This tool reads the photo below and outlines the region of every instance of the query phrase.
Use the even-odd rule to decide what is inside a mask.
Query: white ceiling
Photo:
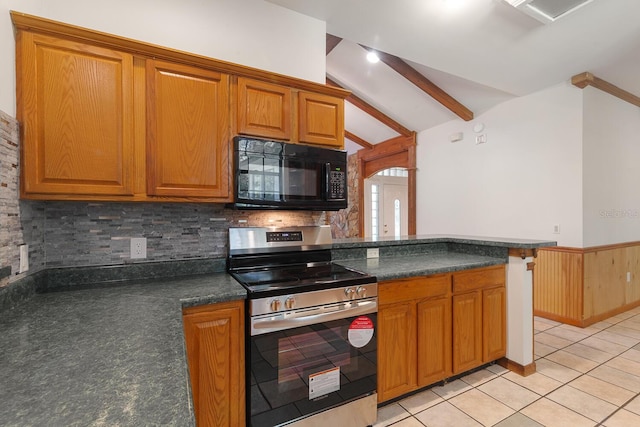
[[[421,73],[478,115],[499,103],[514,97],[526,95],[570,79],[574,75],[587,71],[636,95],[640,95],[640,0],[595,0],[572,13],[550,24],[544,24],[499,0],[267,0],[298,12],[327,22],[327,33],[344,39],[327,57],[327,74],[381,111],[412,130],[421,131],[457,117],[382,63],[368,64],[365,58],[366,51],[357,44],[362,44],[402,58]],[[348,105],[346,112],[346,129],[372,143],[383,141],[397,134],[365,114],[353,111]]]

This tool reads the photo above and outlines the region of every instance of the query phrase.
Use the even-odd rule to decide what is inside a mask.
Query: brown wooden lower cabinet
[[[506,356],[506,289],[504,285],[496,288],[483,290],[483,363],[495,360]]]
[[[441,380],[451,375],[452,371],[452,336],[451,301],[448,297],[420,301],[417,306],[418,324],[418,387],[423,387]]]
[[[453,374],[458,374],[506,356],[506,270],[504,265],[490,267],[468,270],[453,274]]]
[[[183,311],[183,324],[196,422],[199,427],[216,426],[245,426],[244,336],[244,301],[237,301],[186,308]]]
[[[403,395],[496,360],[506,355],[506,270],[504,264],[452,273],[379,282],[378,344],[378,401],[383,402]]]
[[[382,402],[402,395],[450,376],[451,372],[451,305],[450,292],[451,275],[445,274],[426,277],[420,277],[383,282],[379,283],[378,346],[378,401]]]
[[[415,302],[410,301],[384,306],[380,304],[378,316],[379,327],[378,348],[378,401],[384,401],[402,395],[416,389],[417,383],[417,365],[416,306]]]
[[[453,371],[455,374],[460,373],[481,365],[482,363],[482,296],[481,292],[472,292],[453,296]]]

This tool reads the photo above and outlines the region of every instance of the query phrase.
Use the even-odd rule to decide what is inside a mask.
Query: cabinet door
[[[486,363],[496,360],[506,355],[506,292],[505,287],[498,287],[496,288],[483,290],[483,362]]]
[[[147,138],[148,149],[147,166],[147,194],[156,196],[198,197],[228,199],[230,193],[229,182],[229,137],[228,133],[229,79],[227,75],[195,67],[156,60],[147,60],[147,113],[148,117]]]
[[[292,121],[291,100],[291,89],[284,86],[238,77],[237,121],[238,133],[248,135],[287,140],[291,140],[291,125]]]
[[[17,60],[18,118],[23,129],[22,176],[21,195],[26,198],[32,193],[70,195],[133,195],[134,132],[133,67],[133,55],[106,48],[20,31],[17,47]]]
[[[379,329],[378,342],[378,401],[382,402],[414,390],[417,384],[416,359],[417,355],[416,332],[416,304],[412,302],[402,303],[380,306],[378,316]]]
[[[194,408],[198,426],[239,426],[245,424],[245,391],[244,368],[243,302],[217,304],[185,310],[183,322]]]
[[[471,292],[453,296],[453,373],[457,374],[471,369],[481,365],[483,360],[482,355],[482,341],[483,337],[482,330],[482,291]]]
[[[452,370],[452,347],[451,302],[450,297],[431,300],[425,300],[418,303],[417,308],[418,372],[418,387],[424,387],[451,376]]]
[[[299,103],[299,140],[302,142],[312,143],[341,148],[344,146],[344,100],[336,97],[308,92],[300,92],[298,97]]]

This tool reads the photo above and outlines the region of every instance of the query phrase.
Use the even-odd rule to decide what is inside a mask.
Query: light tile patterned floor
[[[640,426],[640,308],[636,308],[586,328],[580,328],[540,318],[534,318],[534,335],[537,372],[527,377],[522,377],[498,366],[493,365],[441,386],[437,386],[380,408],[375,426],[414,427],[456,427],[479,426],[514,427],[595,427],[621,427]]]

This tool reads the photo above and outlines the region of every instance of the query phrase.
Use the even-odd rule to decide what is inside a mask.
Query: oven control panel
[[[249,307],[251,316],[282,312],[341,302],[345,302],[354,301],[360,299],[377,297],[377,283],[364,284],[307,292],[271,297],[261,298],[250,300]]]
[[[276,242],[298,242],[303,240],[301,231],[279,231],[275,232],[266,232],[266,239],[267,243]]]

